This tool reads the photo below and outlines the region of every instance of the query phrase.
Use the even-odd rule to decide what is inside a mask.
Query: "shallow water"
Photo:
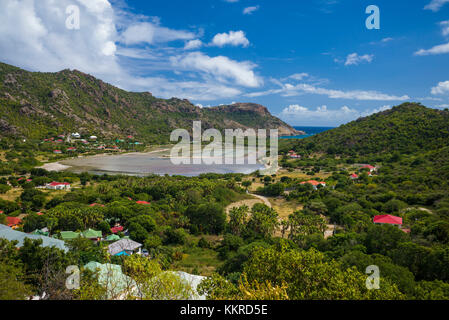
[[[151,153],[135,153],[116,155],[105,155],[86,157],[61,161],[61,163],[72,167],[66,170],[78,173],[87,172],[95,174],[123,174],[141,176],[154,174],[161,175],[172,175],[195,176],[205,173],[217,173],[221,174],[230,173],[241,173],[248,174],[264,168],[262,164],[248,164],[247,161],[243,164],[238,165],[236,164],[231,165],[225,164],[219,165],[215,164],[209,165],[204,164],[198,165],[188,164],[174,165],[168,157],[168,152],[155,152]]]

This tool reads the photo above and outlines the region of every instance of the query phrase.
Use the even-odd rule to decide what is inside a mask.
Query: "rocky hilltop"
[[[40,139],[49,134],[73,132],[89,133],[107,137],[116,137],[132,135],[146,142],[163,143],[169,141],[170,132],[177,128],[184,128],[190,131],[192,127],[192,121],[201,120],[204,128],[214,128],[221,130],[228,128],[251,128],[278,129],[280,135],[295,135],[301,133],[279,119],[271,115],[267,108],[258,104],[244,103],[208,108],[199,108],[189,101],[175,98],[167,99],[156,98],[149,92],[136,93],[123,90],[106,83],[88,74],[75,70],[64,70],[54,73],[31,72],[9,65],[0,63],[0,135],[10,135]]]

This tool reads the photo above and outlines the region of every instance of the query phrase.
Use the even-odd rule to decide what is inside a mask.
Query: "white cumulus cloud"
[[[374,55],[364,54],[366,55],[358,55],[357,53],[353,53],[351,54],[350,54],[346,57],[345,66],[353,65],[357,65],[363,62],[365,62],[369,63],[373,61]]]
[[[141,22],[129,26],[121,35],[121,41],[127,45],[137,44],[142,43],[146,43],[151,44],[168,42],[178,40],[188,40],[193,39],[196,35],[191,32],[180,30],[174,30],[164,27],[162,27],[154,23],[148,22]]]
[[[325,105],[316,107],[315,109],[305,107],[297,104],[293,104],[284,109],[279,116],[283,119],[290,121],[290,123],[303,124],[326,125],[330,126],[343,124],[361,117],[365,117],[375,113],[387,110],[392,107],[387,105],[379,108],[369,109],[363,111],[359,111],[346,106],[336,109],[330,109]]]
[[[211,45],[221,47],[228,45],[233,46],[239,46],[248,47],[250,43],[245,34],[243,31],[230,31],[227,33],[220,33],[215,35],[212,40]]]
[[[364,117],[372,114],[390,109],[392,107],[387,105],[379,108],[369,109],[363,111],[359,111],[346,106],[336,109],[330,109],[325,105],[319,106],[314,109],[295,104],[284,108],[279,116],[283,119],[287,120],[291,123],[298,124],[327,125],[331,126],[338,125],[354,120],[360,117]]]
[[[201,47],[202,47],[203,44],[201,40],[197,39],[193,40],[191,40],[186,43],[184,47],[185,50],[188,50],[197,49]]]
[[[243,14],[248,15],[250,15],[259,9],[261,7],[258,5],[256,6],[252,6],[244,8],[243,13]]]
[[[150,91],[156,96],[164,98],[177,97],[200,101],[205,101],[236,97],[242,94],[241,86],[256,87],[263,82],[254,72],[255,65],[250,62],[239,62],[226,57],[188,56],[185,51],[199,48],[201,44],[199,37],[201,32],[171,29],[162,25],[158,18],[132,14],[127,8],[113,5],[107,0],[0,0],[0,53],[1,61],[33,71],[52,72],[68,69],[76,69],[90,74],[125,90],[140,91]],[[76,5],[80,12],[80,28],[73,30],[66,27],[67,14],[65,9],[70,5]],[[185,66],[181,68],[172,63],[172,56],[182,65],[188,61],[194,64],[190,67]],[[183,41],[186,46],[166,46],[171,41]],[[139,63],[135,63],[134,59],[139,59]]]
[[[173,66],[181,69],[188,70],[200,71],[212,76],[218,81],[223,82],[232,81],[239,85],[247,87],[257,87],[262,85],[262,80],[255,74],[254,69],[256,65],[250,62],[239,62],[224,56],[211,57],[200,52],[193,52],[182,56],[172,57],[171,60]]]
[[[429,49],[421,49],[415,52],[414,55],[421,56],[436,55],[449,53],[449,42],[443,44],[437,45]],[[440,22],[441,29],[442,35],[446,37],[449,36],[449,20],[445,21]]]
[[[435,12],[439,11],[446,3],[449,3],[449,0],[432,0],[431,2],[424,7],[424,9],[429,10],[431,10]]]
[[[444,43],[446,44],[437,45],[429,49],[421,49],[416,52],[415,51],[415,55],[421,56],[432,55],[436,55],[449,53],[449,43]]]
[[[445,81],[443,82],[439,82],[436,87],[431,88],[431,93],[434,95],[443,94],[445,94],[449,93],[449,81]]]
[[[353,90],[347,91],[324,88],[305,83],[300,83],[295,85],[288,83],[284,84],[281,84],[281,88],[268,90],[266,91],[249,93],[245,96],[252,97],[256,97],[273,94],[280,94],[285,97],[297,96],[303,94],[310,94],[323,95],[333,99],[361,100],[384,101],[402,101],[411,99],[408,95],[399,96],[387,94],[371,90]]]

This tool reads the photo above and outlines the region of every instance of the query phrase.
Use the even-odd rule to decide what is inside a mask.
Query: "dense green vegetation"
[[[111,228],[118,223],[123,226],[130,238],[143,244],[151,259],[135,257],[110,257],[105,252],[106,241],[95,243],[82,238],[66,242],[71,249],[67,254],[55,249],[43,248],[28,240],[20,250],[12,250],[12,244],[5,241],[0,242],[0,282],[11,288],[2,298],[21,298],[31,293],[49,292],[52,298],[85,299],[104,298],[101,289],[91,285],[96,281],[84,282],[81,291],[62,290],[64,267],[69,264],[83,265],[91,261],[120,264],[126,274],[138,280],[140,286],[150,291],[152,284],[145,280],[166,270],[183,270],[191,273],[211,276],[201,284],[201,292],[207,293],[209,299],[449,299],[449,165],[448,112],[428,109],[418,104],[406,104],[301,141],[282,141],[281,171],[274,176],[208,174],[197,177],[163,176],[135,177],[46,172],[41,169],[33,169],[33,154],[28,152],[23,142],[4,142],[3,148],[9,160],[1,161],[5,169],[0,184],[3,193],[20,192],[15,200],[0,200],[0,223],[8,216],[27,214],[21,227],[26,233],[47,227],[52,235],[58,235],[60,231],[82,231],[89,228],[103,231],[103,238],[111,234]],[[290,215],[282,217],[275,209],[260,203],[235,207],[225,214],[228,204],[249,198],[247,189],[296,208]],[[34,187],[49,181],[68,181],[75,187],[70,191],[56,192],[41,191]],[[380,289],[368,290],[366,286],[366,267],[375,265],[380,269]],[[384,213],[403,218],[402,226],[374,225],[373,218]],[[159,292],[151,297],[186,297],[187,291],[178,283],[175,292]],[[310,179],[325,181],[326,186],[314,186],[303,182]],[[289,159],[286,153],[293,148],[302,159]],[[370,175],[365,163],[376,167]],[[176,284],[176,278],[165,279]],[[16,266],[12,274],[10,266]],[[358,178],[350,177],[355,172]]]
[[[310,154],[316,152],[354,157],[361,156],[382,156],[388,154],[393,155],[405,155],[415,153],[421,153],[447,146],[449,138],[449,110],[431,109],[416,103],[405,103],[391,109],[348,123],[337,128],[303,140],[282,141],[286,143],[285,152],[290,146],[300,154]]]

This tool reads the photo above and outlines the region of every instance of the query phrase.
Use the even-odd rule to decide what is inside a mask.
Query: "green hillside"
[[[449,145],[449,111],[430,109],[418,103],[405,103],[389,110],[356,120],[332,130],[302,140],[290,141],[286,147],[305,152],[322,152],[333,154],[350,156],[391,153],[395,151],[404,154],[409,154],[425,150],[433,150]]]
[[[271,115],[265,107],[254,104],[235,104],[231,106],[209,109],[196,107],[187,100],[173,98],[168,100],[156,98],[149,92],[137,93],[124,91],[91,76],[78,71],[65,70],[55,73],[30,72],[0,62],[0,135],[20,136],[39,139],[52,134],[75,132],[107,137],[118,137],[133,135],[145,142],[168,142],[171,131],[177,128],[191,129],[193,120],[201,120],[204,128],[215,128],[221,130],[228,128],[278,128],[282,134],[296,134],[295,129]],[[240,115],[244,115],[242,123],[240,121]]]

